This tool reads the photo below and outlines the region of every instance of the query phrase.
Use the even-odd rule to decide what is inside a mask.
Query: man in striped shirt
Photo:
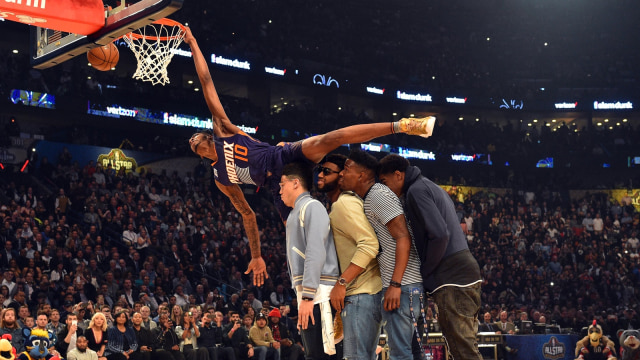
[[[390,352],[390,357],[395,360],[412,360],[412,341],[414,330],[410,307],[410,296],[414,290],[420,295],[423,290],[420,269],[420,263],[407,226],[402,206],[397,196],[387,186],[374,182],[378,163],[374,157],[360,150],[354,150],[350,154],[341,173],[341,188],[345,191],[353,191],[364,200],[364,211],[378,238],[381,250],[378,257],[384,296],[382,315],[384,328],[387,333]]]

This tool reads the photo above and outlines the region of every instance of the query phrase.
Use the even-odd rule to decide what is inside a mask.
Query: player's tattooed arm
[[[232,204],[241,215],[243,219],[244,228],[249,242],[252,260],[249,264],[246,274],[253,272],[253,281],[256,286],[261,286],[268,275],[266,271],[266,265],[261,255],[260,241],[256,217],[254,212],[249,205],[245,198],[241,188],[237,185],[226,186],[216,181],[216,184],[224,194],[228,197]]]

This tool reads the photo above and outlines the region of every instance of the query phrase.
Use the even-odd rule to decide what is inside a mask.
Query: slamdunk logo
[[[566,349],[564,344],[558,341],[556,337],[552,336],[547,343],[543,344],[543,357],[546,359],[550,359],[554,360],[564,358]]]
[[[135,159],[131,157],[126,157],[121,149],[112,149],[109,154],[101,154],[98,158],[97,163],[102,165],[106,169],[110,164],[113,169],[117,171],[123,168],[127,171],[135,170],[137,168],[137,164]]]
[[[241,160],[248,163],[248,159],[247,157],[248,151],[247,147],[224,141],[224,148],[225,164],[228,178],[231,183],[239,184],[243,183],[238,177],[235,164],[235,159]]]

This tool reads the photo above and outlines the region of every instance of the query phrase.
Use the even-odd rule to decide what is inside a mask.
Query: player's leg
[[[329,132],[325,134],[314,136],[303,140],[302,145],[302,151],[305,157],[311,161],[317,163],[323,159],[326,154],[345,144],[359,143],[369,141],[375,138],[396,133],[404,133],[412,135],[419,135],[425,137],[431,136],[435,122],[435,117],[430,116],[425,118],[404,118],[399,121],[390,123],[378,123],[354,125]]]

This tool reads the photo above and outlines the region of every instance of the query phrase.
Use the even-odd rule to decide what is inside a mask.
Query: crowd
[[[43,164],[36,175],[54,190],[50,192],[28,175],[3,178],[0,239],[2,246],[0,257],[2,283],[0,302],[16,310],[16,319],[22,322],[44,310],[57,309],[63,318],[81,306],[87,310],[81,319],[89,320],[91,312],[118,307],[131,311],[144,304],[149,307],[149,316],[156,317],[163,303],[171,309],[196,307],[202,313],[219,310],[227,321],[230,309],[242,315],[290,309],[288,316],[296,319],[295,299],[285,265],[284,228],[271,204],[259,194],[248,198],[256,213],[261,234],[262,252],[270,275],[263,287],[253,287],[251,278],[243,273],[250,258],[239,215],[220,193],[212,190],[200,169],[181,177],[174,173],[143,171],[136,173],[115,172],[90,163],[82,167],[63,152],[54,164]],[[623,204],[598,194],[571,201],[555,191],[528,192],[515,190],[503,196],[482,192],[467,196],[462,203],[456,198],[459,218],[465,226],[471,250],[480,264],[483,279],[482,298],[484,310],[494,312],[504,308],[515,319],[521,311],[546,315],[548,321],[577,331],[596,318],[610,331],[629,323],[637,325],[638,284],[640,277],[639,251],[640,215],[630,202]]]

